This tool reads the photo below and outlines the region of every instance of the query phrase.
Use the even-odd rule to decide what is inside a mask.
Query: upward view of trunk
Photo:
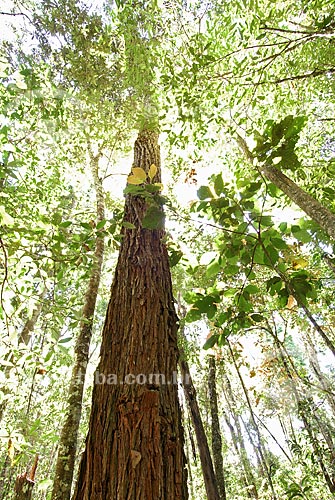
[[[82,401],[85,378],[89,355],[89,349],[92,335],[93,319],[102,269],[104,249],[104,238],[97,236],[95,244],[94,259],[85,297],[79,334],[76,341],[74,362],[68,396],[66,414],[60,436],[52,494],[52,500],[70,500],[77,447],[77,440],[82,410]],[[99,155],[94,156],[90,149],[90,163],[95,187],[97,212],[96,219],[97,224],[104,219],[105,214],[103,189],[98,170]]]
[[[222,446],[222,440],[220,427],[218,406],[216,386],[216,361],[214,356],[209,356],[208,363],[208,386],[210,403],[211,417],[212,450],[214,462],[216,478],[217,480],[220,497],[221,500],[226,500],[225,482],[223,465]]]
[[[320,227],[331,239],[335,240],[335,215],[304,190],[302,189],[275,166],[264,164],[260,166],[260,170],[264,176],[278,188],[306,213],[313,221],[317,223]],[[247,159],[252,163],[254,158],[247,145],[245,140],[241,136],[237,134],[237,141],[241,149],[244,153]]]
[[[175,311],[167,250],[165,246],[163,229],[148,229],[143,227],[143,219],[148,207],[148,197],[128,194],[126,198],[124,221],[122,240],[103,331],[99,366],[96,371],[89,428],[85,449],[80,464],[74,500],[187,500],[185,457],[183,449],[183,436],[176,378],[178,357],[177,340],[177,316]],[[157,133],[145,130],[139,133],[134,150],[134,167],[142,168],[146,173],[154,163],[158,170],[152,181],[160,182],[160,153]],[[156,210],[160,209],[156,201]]]

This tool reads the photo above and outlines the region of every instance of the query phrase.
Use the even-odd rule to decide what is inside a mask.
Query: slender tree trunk
[[[212,451],[215,468],[215,472],[220,498],[222,500],[226,500],[225,481],[223,464],[222,445],[222,441],[219,418],[216,384],[216,361],[214,356],[208,356],[208,365],[209,369],[208,374],[208,385],[211,416]]]
[[[335,400],[333,394],[331,390],[331,383],[327,378],[322,372],[319,362],[315,346],[311,337],[306,329],[303,333],[305,346],[309,359],[310,364],[314,373],[320,384],[323,390],[333,414],[333,418],[335,418]]]
[[[186,399],[191,413],[193,425],[195,431],[204,480],[207,497],[208,500],[225,500],[225,496],[222,497],[218,487],[217,478],[215,474],[206,434],[204,428],[199,407],[197,401],[197,397],[195,388],[193,384],[189,368],[184,356],[182,351],[179,363],[182,379],[182,383]]]
[[[259,168],[262,174],[278,188],[306,213],[312,220],[318,224],[321,228],[331,239],[335,240],[335,215],[309,194],[301,188],[276,167],[271,165],[262,164]],[[246,141],[237,133],[237,140],[238,144],[248,160],[253,163],[254,157],[248,148]]]
[[[160,208],[144,185],[146,196],[127,194],[124,220],[126,224],[122,232],[122,240],[103,332],[99,366],[96,372],[89,428],[85,449],[80,465],[74,500],[187,500],[186,472],[183,446],[184,442],[176,379],[178,357],[177,338],[177,317],[174,306],[168,256],[164,241],[164,229],[143,229],[143,220],[151,199],[153,210],[158,214]],[[158,169],[153,181],[160,182],[160,155],[157,133],[144,129],[135,141],[134,166],[148,172],[152,164],[156,165]]]
[[[244,481],[249,498],[259,499],[256,481],[252,471],[252,467],[249,460],[239,419],[235,409],[236,405],[235,399],[228,376],[225,373],[225,382],[223,391],[231,417],[232,417],[235,427],[233,427],[227,415],[225,415],[226,422],[230,430],[235,449],[240,458],[244,473]]]
[[[303,423],[309,437],[314,453],[329,490],[335,497],[335,486],[324,462],[322,448],[316,436],[315,436],[307,415],[307,409],[309,402],[302,400],[297,389],[295,382],[283,350],[282,345],[275,332],[272,330],[272,336],[281,361],[287,375],[291,383],[290,387],[296,401],[299,415]]]
[[[297,303],[301,308],[304,312],[306,316],[317,332],[331,351],[335,357],[335,346],[333,342],[315,319],[312,313],[308,307],[303,301],[292,285],[290,281],[284,273],[279,270],[277,266],[274,265],[273,268],[283,280],[289,292],[295,299]],[[271,262],[271,257],[268,252],[264,244],[261,243],[264,251],[267,255]]]
[[[247,389],[245,385],[239,369],[236,362],[234,354],[229,341],[227,341],[228,346],[231,358],[242,387],[246,400],[250,413],[251,422],[254,430],[257,437],[257,447],[258,451],[261,461],[262,467],[264,468],[267,478],[272,494],[273,500],[277,500],[277,497],[272,480],[271,474],[266,459],[264,447],[262,442],[262,438],[255,418],[250,400]]]
[[[103,236],[96,236],[94,259],[85,297],[79,334],[76,341],[74,362],[67,401],[67,409],[60,436],[52,494],[52,500],[70,500],[77,447],[77,441],[82,409],[82,402],[84,385],[89,355],[89,350],[92,334],[94,313],[97,299],[103,261],[104,245],[104,240]],[[99,169],[98,164],[100,155],[94,156],[90,149],[90,162],[96,194],[96,224],[103,220],[105,215],[104,198],[102,183],[99,177]]]
[[[39,457],[36,455],[33,466],[28,473],[26,472],[17,476],[15,481],[14,492],[14,500],[31,500],[32,496],[33,488],[35,484],[35,476]]]
[[[29,343],[36,324],[42,311],[46,294],[48,289],[44,288],[39,296],[39,300],[30,317],[26,321],[18,338],[18,343],[22,342],[26,345],[30,344]],[[2,420],[5,411],[9,400],[5,399],[0,405],[0,421]],[[3,372],[6,378],[8,379],[11,367],[7,366],[3,366]],[[13,361],[14,357],[12,353],[8,353],[5,359],[8,361]],[[5,386],[1,389],[4,394],[9,394],[10,390],[8,387]]]

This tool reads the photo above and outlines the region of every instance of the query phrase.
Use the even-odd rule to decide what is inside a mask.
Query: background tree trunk
[[[211,417],[212,450],[213,457],[215,468],[215,473],[221,500],[226,500],[225,482],[223,465],[222,446],[222,441],[219,418],[218,405],[216,387],[216,361],[214,356],[209,356],[208,361],[208,383]]]
[[[193,427],[195,431],[204,480],[207,497],[208,500],[220,500],[225,497],[220,496],[216,475],[215,477],[214,469],[207,438],[203,424],[199,407],[197,400],[197,396],[195,388],[193,384],[188,364],[183,357],[184,353],[182,351],[179,363],[182,379],[182,383],[185,395],[190,411],[192,419]]]
[[[335,215],[309,194],[301,188],[276,167],[271,165],[262,164],[259,169],[261,173],[287,196],[307,214],[312,220],[318,224],[321,228],[331,239],[335,240]],[[237,140],[238,144],[248,160],[253,164],[254,156],[248,148],[246,141],[237,133]]]
[[[104,327],[102,337],[101,358],[95,377],[90,421],[85,450],[81,461],[74,500],[185,500],[187,496],[185,461],[183,447],[184,442],[178,398],[178,387],[175,380],[178,360],[177,339],[177,316],[175,312],[167,250],[162,240],[164,233],[163,229],[145,229],[141,225],[148,206],[147,198],[127,194],[124,221],[128,223],[122,232],[123,236]],[[160,155],[157,133],[146,130],[140,133],[135,143],[134,156],[134,167],[139,167],[148,172],[151,165],[156,165],[158,169],[153,181],[160,181]],[[129,229],[129,223],[135,227]]]
[[[52,494],[52,500],[70,500],[77,448],[77,440],[82,410],[82,402],[85,379],[89,355],[89,350],[92,334],[93,320],[100,281],[104,250],[104,240],[103,236],[96,236],[94,259],[85,297],[79,334],[75,345],[75,356],[68,396],[66,415],[64,421],[60,436]],[[98,164],[100,155],[94,156],[90,148],[90,162],[96,194],[96,204],[97,208],[96,225],[105,218],[104,197],[102,183],[99,177]]]

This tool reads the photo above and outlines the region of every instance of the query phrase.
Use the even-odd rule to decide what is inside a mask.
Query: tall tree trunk
[[[52,494],[52,500],[70,500],[77,447],[77,441],[82,409],[82,402],[84,385],[89,355],[89,350],[92,334],[93,320],[100,281],[104,249],[104,238],[97,235],[95,245],[94,258],[83,306],[79,335],[76,341],[75,354],[67,402],[67,409],[60,436]],[[96,225],[105,218],[104,197],[102,183],[99,177],[99,168],[98,164],[100,155],[94,156],[89,148],[91,170],[93,177],[96,195]]]
[[[90,420],[86,446],[80,465],[74,500],[187,500],[186,472],[183,446],[184,442],[176,379],[178,357],[177,338],[177,316],[175,310],[167,250],[163,239],[165,230],[143,228],[143,221],[150,199],[156,216],[160,209],[144,184],[143,191],[144,196],[128,194],[126,198],[124,222],[120,251],[102,336],[101,357],[95,377]],[[134,150],[134,166],[148,172],[153,163],[158,169],[153,181],[160,182],[160,155],[157,133],[145,130],[139,133]]]
[[[208,356],[208,385],[211,416],[212,451],[215,468],[215,472],[220,498],[222,500],[226,500],[225,481],[223,464],[222,445],[222,441],[219,418],[216,384],[216,361],[214,356]]]
[[[183,351],[180,356],[179,363],[181,373],[184,392],[191,414],[193,426],[195,431],[204,480],[207,497],[208,500],[225,500],[225,496],[222,497],[218,487],[217,478],[215,473],[207,439],[201,416],[200,410],[198,405],[196,391],[194,386],[192,380],[188,365],[185,359]]]
[[[261,173],[287,196],[307,214],[312,220],[318,224],[321,228],[331,239],[335,240],[335,215],[329,210],[316,200],[308,193],[302,189],[275,166],[263,164],[259,168]],[[248,148],[246,141],[237,133],[237,140],[238,144],[248,160],[253,164],[254,156]]]

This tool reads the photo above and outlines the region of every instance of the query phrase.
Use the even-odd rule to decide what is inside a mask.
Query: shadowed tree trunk
[[[275,166],[263,164],[259,168],[260,172],[306,213],[313,221],[317,223],[320,227],[331,239],[335,240],[335,215],[314,198],[308,193],[302,189]],[[246,141],[237,133],[237,142],[243,152],[248,160],[253,164],[254,156],[248,148]]]
[[[128,193],[126,200],[122,240],[103,332],[99,366],[96,372],[89,428],[85,450],[81,460],[74,500],[187,500],[186,473],[181,422],[176,374],[178,358],[177,341],[177,319],[174,303],[167,251],[163,239],[165,231],[161,228],[148,229],[143,227],[145,214],[151,200],[151,214],[158,216],[161,210],[158,195],[149,193],[149,184],[142,184],[142,196]],[[156,165],[158,170],[152,181],[160,182],[160,155],[157,133],[144,129],[135,142],[133,166],[148,172],[152,164]]]
[[[77,446],[77,440],[82,410],[82,401],[85,378],[89,355],[89,350],[92,334],[93,320],[101,274],[104,249],[104,240],[103,236],[96,236],[94,259],[85,297],[79,334],[76,342],[74,362],[68,396],[66,413],[60,437],[52,495],[52,500],[70,500]],[[89,147],[91,172],[92,171],[96,195],[96,224],[102,221],[105,215],[104,198],[102,183],[99,177],[98,164],[100,155],[94,156]]]
[[[208,361],[209,372],[208,373],[208,383],[211,417],[212,450],[213,457],[215,468],[215,473],[221,500],[226,500],[225,482],[223,465],[222,446],[222,441],[219,418],[216,385],[216,361],[214,356],[209,356]]]

